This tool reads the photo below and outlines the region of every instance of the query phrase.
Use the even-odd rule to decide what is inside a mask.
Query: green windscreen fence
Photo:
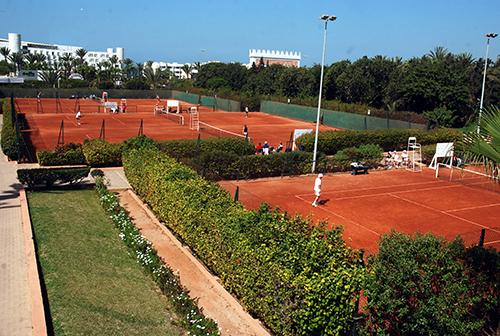
[[[396,128],[406,128],[425,129],[427,125],[414,123],[407,121],[376,117],[330,110],[325,109],[321,109],[324,124],[335,127],[358,130]],[[269,101],[261,101],[261,111],[266,113],[314,122],[317,116],[317,108]]]
[[[104,89],[80,88],[69,88],[65,89],[45,88],[32,88],[10,87],[0,87],[0,97],[9,97],[12,93],[17,98],[36,98],[40,91],[42,98],[69,98],[73,96],[83,97],[93,95],[100,98],[103,91],[108,92],[108,98],[149,99],[154,99],[158,95],[163,99],[172,97],[171,90],[162,89],[152,90],[138,90],[116,89],[102,90]]]
[[[172,91],[172,98],[188,102],[194,104],[199,104],[203,106],[210,107],[221,110],[232,112],[237,112],[241,111],[241,106],[240,102],[232,100],[226,99],[221,98],[213,96],[207,96],[173,90]]]

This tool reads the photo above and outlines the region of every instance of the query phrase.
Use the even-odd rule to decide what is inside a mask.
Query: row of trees
[[[453,54],[444,48],[438,47],[426,55],[404,61],[400,58],[389,58],[384,56],[364,57],[354,61],[345,60],[333,63],[325,68],[323,94],[326,100],[336,100],[346,103],[360,103],[380,109],[410,111],[424,114],[439,126],[462,126],[477,114],[479,102],[484,64],[484,59],[475,59],[469,54]],[[316,65],[308,68],[290,68],[278,65],[265,66],[262,60],[258,65],[254,65],[249,69],[239,64],[231,64],[213,63],[202,66],[194,81],[194,86],[214,90],[227,89],[252,95],[275,95],[293,98],[317,97],[319,88],[320,66]],[[500,57],[494,62],[490,60],[486,85],[485,104],[499,105],[500,101]]]
[[[0,52],[4,59],[0,63],[0,75],[21,70],[42,70],[41,79],[49,86],[56,86],[60,80],[63,86],[70,87],[79,86],[77,87],[92,86],[107,89],[120,85],[125,88],[136,89],[152,89],[174,85],[176,79],[170,71],[152,68],[152,61],[148,61],[145,65],[141,63],[136,63],[127,57],[121,62],[115,54],[107,60],[101,62],[95,66],[89,65],[85,59],[87,52],[84,48],[76,50],[76,57],[68,53],[60,57],[58,62],[49,63],[45,55],[20,52],[13,53],[6,47],[1,47]],[[192,66],[188,64],[183,66],[183,72],[190,78],[193,70],[200,67],[200,62]],[[83,77],[85,81],[70,81],[71,76],[75,72]]]

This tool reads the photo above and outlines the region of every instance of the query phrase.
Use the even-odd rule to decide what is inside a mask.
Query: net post
[[[239,186],[237,186],[235,191],[234,198],[234,202],[238,202],[239,200]]]
[[[61,120],[61,122],[59,132],[58,138],[57,147],[64,145],[64,120]]]
[[[138,135],[139,136],[143,135],[143,119],[141,119],[139,128]]]
[[[105,140],[105,121],[103,118],[102,122],[99,138],[99,139],[104,140]]]
[[[485,246],[484,245],[485,233],[485,229],[483,229],[485,228],[481,229],[481,232],[478,246],[481,247]]]

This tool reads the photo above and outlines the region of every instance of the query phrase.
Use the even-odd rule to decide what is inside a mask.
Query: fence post
[[[102,140],[105,140],[105,121],[103,118],[100,132],[100,134],[99,138]]]
[[[139,128],[138,135],[139,136],[143,135],[143,119],[141,119]]]
[[[64,120],[61,120],[60,128],[58,138],[57,147],[64,145]]]

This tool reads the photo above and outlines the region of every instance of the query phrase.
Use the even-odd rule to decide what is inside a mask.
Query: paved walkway
[[[125,190],[118,193],[122,206],[128,210],[135,224],[139,229],[144,237],[152,243],[158,254],[171,268],[179,273],[181,284],[189,290],[189,295],[198,300],[198,306],[202,308],[204,314],[217,322],[223,336],[269,336],[270,334],[258,321],[248,314],[234,297],[230,295],[211,273],[191,254],[190,250],[183,246],[168,229],[160,223],[152,213],[138,198],[131,190]]]
[[[17,163],[8,161],[0,149],[0,336],[32,335],[32,319],[30,295],[30,289],[28,283],[28,273],[25,252],[19,196],[19,185],[16,176]],[[0,128],[1,126],[1,114],[0,116]]]

